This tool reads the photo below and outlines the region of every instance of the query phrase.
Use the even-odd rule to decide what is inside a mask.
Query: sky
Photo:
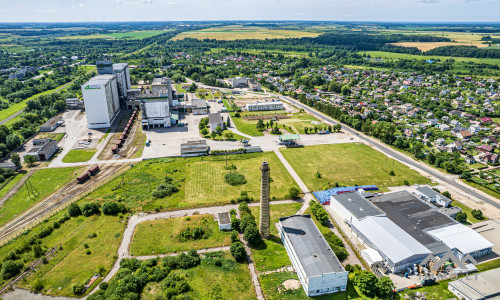
[[[368,21],[403,22],[500,22],[500,0],[0,0],[0,22],[71,22],[90,21],[94,22],[133,21],[168,21],[257,20],[299,20],[322,21]]]

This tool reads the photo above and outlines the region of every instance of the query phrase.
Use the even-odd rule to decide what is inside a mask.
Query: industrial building
[[[459,299],[470,300],[497,299],[500,295],[500,268],[495,269],[467,276],[448,283],[448,289]]]
[[[279,218],[279,234],[304,290],[307,296],[315,296],[333,293],[346,290],[348,278],[348,272],[344,269],[331,248],[309,215],[296,215],[288,217]]]
[[[152,127],[171,127],[170,109],[168,99],[161,97],[154,97],[154,95],[150,95],[149,99],[142,98],[140,106],[142,114],[142,118],[141,122],[143,127],[148,129]]]
[[[92,129],[97,128],[105,128],[110,127],[120,110],[119,98],[117,84],[115,75],[108,74],[106,75],[99,75],[92,78],[81,87],[86,111],[86,115],[88,123],[88,127]]]
[[[436,207],[425,200],[421,199],[407,191],[400,191],[383,194],[373,194],[368,198],[357,192],[342,193],[331,196],[330,206],[351,228],[354,235],[369,249],[375,250],[378,254],[371,250],[361,253],[369,263],[395,273],[401,272],[415,264],[419,264],[429,253],[436,257],[441,257],[450,252],[454,253],[457,258],[461,259],[468,254],[475,258],[479,258],[491,253],[493,245],[474,230],[448,217],[455,212],[451,207]],[[450,212],[441,212],[447,208]]]
[[[246,110],[249,111],[260,111],[279,110],[283,110],[283,103],[278,100],[275,101],[250,103],[246,104]]]
[[[129,66],[127,63],[117,63],[113,64],[111,60],[105,59],[101,59],[96,62],[97,70],[97,75],[115,75],[116,77],[118,92],[119,97],[126,98],[127,94],[127,90],[131,89],[131,84]]]
[[[62,119],[62,117],[52,117],[46,122],[40,126],[40,131],[43,132],[51,132],[55,130],[58,126],[64,123],[64,122]]]
[[[73,110],[82,109],[84,108],[84,103],[78,98],[68,98],[65,100],[66,102],[67,109]]]
[[[188,141],[185,143],[181,144],[181,156],[186,157],[203,156],[208,155],[210,149],[206,142],[206,140],[194,140],[192,141]]]
[[[156,94],[157,94],[168,97],[169,105],[173,107],[173,96],[171,84],[171,79],[166,77],[161,77],[163,78],[154,78],[152,83],[151,84],[151,93]]]
[[[206,115],[208,112],[208,107],[206,101],[202,99],[194,99],[190,102],[192,102],[192,113],[195,115]]]
[[[217,219],[220,232],[221,231],[229,231],[232,229],[231,224],[231,218],[229,213],[227,212],[217,213]]]
[[[428,186],[421,186],[416,189],[415,193],[419,198],[442,207],[448,207],[452,204],[452,200],[437,192]]]
[[[37,160],[41,161],[50,159],[58,150],[59,148],[57,143],[55,140],[47,139],[42,142],[44,143],[38,144],[32,148],[24,155],[24,160],[28,156],[34,156]]]
[[[224,123],[222,117],[220,113],[210,113],[209,116],[209,125],[211,132],[217,131],[216,130],[216,128],[219,127],[223,130],[224,130]]]

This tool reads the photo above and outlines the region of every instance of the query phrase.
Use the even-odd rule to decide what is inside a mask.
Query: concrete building
[[[109,59],[103,59],[101,58],[96,62],[97,72],[98,75],[110,74],[114,74],[113,69],[113,65],[111,60]]]
[[[67,109],[72,110],[83,109],[84,107],[84,102],[79,99],[80,98],[68,98],[67,97],[66,102]]]
[[[428,186],[421,186],[416,189],[415,194],[416,195],[421,199],[431,203],[435,203],[437,205],[444,207],[448,207],[452,204],[452,200],[448,198],[437,192]]]
[[[333,293],[346,290],[348,278],[348,272],[344,269],[331,248],[309,215],[295,215],[293,216],[280,218],[278,231],[287,252],[304,290],[308,297]]]
[[[196,99],[192,100],[192,106],[191,104],[192,109],[192,113],[195,115],[204,115],[208,114],[208,107],[206,101],[203,99]]]
[[[216,128],[219,126],[223,131],[224,127],[224,123],[222,117],[220,113],[210,113],[209,116],[209,125],[211,132],[216,131]]]
[[[191,140],[193,141],[188,141],[185,143],[181,144],[181,156],[186,157],[203,156],[208,155],[208,154],[210,150],[209,146],[207,146],[206,140]]]
[[[218,213],[217,215],[217,219],[220,232],[221,231],[229,231],[232,229],[231,224],[231,217],[229,213],[228,212],[224,212],[222,213]]]
[[[246,110],[249,111],[260,111],[279,110],[283,110],[283,103],[278,100],[279,101],[262,102],[250,103],[246,104]]]
[[[151,127],[171,127],[171,122],[169,104],[167,100],[141,100],[142,124],[142,127],[148,129]]]
[[[131,89],[131,84],[129,67],[127,63],[116,63],[112,65],[113,69],[113,74],[115,74],[117,78],[117,84],[120,97],[126,98],[127,94],[127,90]]]
[[[500,267],[492,270],[487,271],[476,274],[469,275],[448,283],[448,288],[458,299],[469,300],[498,299],[500,295]]]
[[[83,96],[88,124],[88,127],[92,129],[97,128],[105,128],[110,127],[120,110],[119,98],[117,84],[115,75],[106,74],[108,75],[99,75],[92,78],[81,87]]]
[[[155,78],[152,83],[151,86],[151,92],[154,94],[159,94],[163,96],[166,94],[166,95],[168,97],[169,105],[173,107],[173,96],[171,84],[171,79],[166,77],[161,77],[163,78]]]
[[[36,146],[32,148],[24,155],[24,159],[26,159],[26,156],[32,156],[36,157],[37,160],[41,161],[50,159],[58,150],[59,148],[57,142],[53,140],[48,139],[47,141],[40,146]]]
[[[248,87],[248,79],[246,78],[240,77],[236,77],[231,79],[230,78],[229,82],[232,88],[241,88]]]
[[[62,119],[62,117],[53,117],[40,126],[40,131],[43,132],[51,132],[55,130],[58,126],[64,122]]]

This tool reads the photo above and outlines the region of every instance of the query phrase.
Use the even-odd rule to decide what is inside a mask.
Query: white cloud
[[[83,3],[81,3],[80,2],[79,7],[86,7],[87,5]]]
[[[436,3],[440,2],[438,1],[440,0],[418,0],[422,3],[431,4]]]

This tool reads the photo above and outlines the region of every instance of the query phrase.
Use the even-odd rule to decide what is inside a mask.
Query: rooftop
[[[455,224],[453,225],[428,231],[429,234],[433,236],[437,239],[443,242],[447,245],[452,249],[458,249],[462,254],[473,253],[473,252],[493,247],[493,244],[471,228],[466,226],[462,224]]]
[[[450,282],[449,285],[452,286],[471,299],[483,299],[495,296],[500,294],[500,268],[487,271],[461,278],[457,280]]]
[[[291,243],[298,258],[308,277],[316,276],[320,276],[324,274],[338,272],[346,272],[323,236],[312,220],[310,215],[295,215],[293,216],[280,218],[280,225]]]
[[[437,192],[428,186],[421,186],[416,189],[416,190],[421,193],[424,194],[429,197],[438,197],[442,199],[446,199],[447,200],[452,201],[452,200]]]
[[[231,220],[230,215],[228,212],[221,212],[223,213],[218,213],[217,217],[220,224],[231,224]]]
[[[222,117],[220,113],[210,113],[209,116],[209,122],[210,124],[221,123],[223,122]]]
[[[438,241],[427,233],[426,230],[438,228],[456,224],[456,221],[445,215],[429,204],[419,199],[407,191],[400,191],[373,196],[372,203],[385,212],[387,217],[407,233],[424,245],[434,244]]]
[[[357,192],[350,192],[346,193],[343,193],[331,196],[344,207],[353,215],[358,219],[361,219],[366,217],[371,216],[383,215],[385,213],[377,207],[368,200],[362,196]]]

